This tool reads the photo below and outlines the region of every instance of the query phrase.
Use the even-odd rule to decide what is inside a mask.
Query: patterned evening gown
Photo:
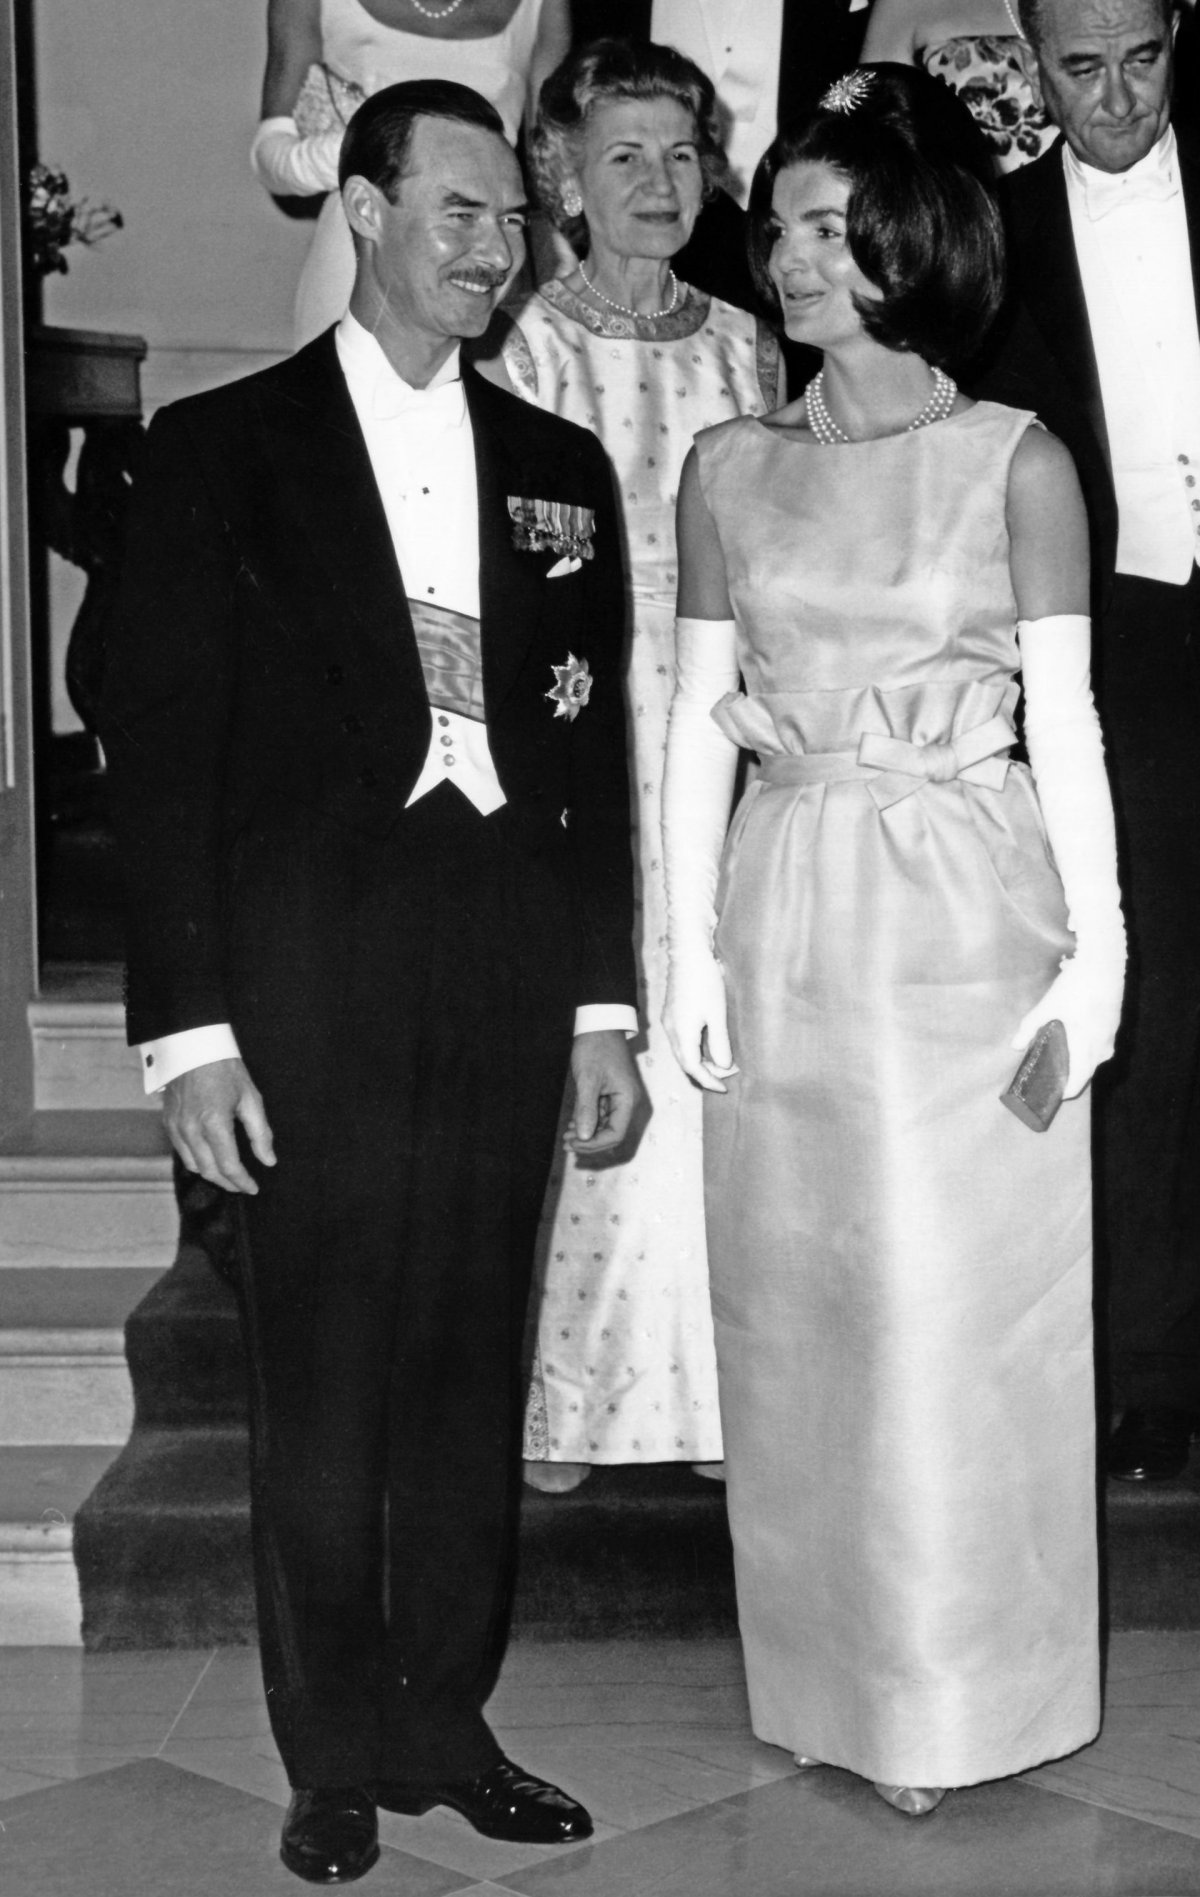
[[[661,839],[661,792],[668,712],[674,688],[675,504],[681,467],[696,432],[737,414],[758,414],[775,405],[779,350],[753,317],[689,287],[680,310],[663,319],[637,319],[598,313],[554,279],[517,308],[504,355],[509,377],[520,395],[595,432],[615,465],[630,577],[632,633],[627,681],[642,1035],[637,1044],[638,1067],[653,1110],[632,1159],[605,1168],[558,1158],[550,1183],[544,1213],[541,1303],[525,1453],[530,1459],[590,1463],[718,1461],[722,1453],[704,1235],[700,1095],[676,1065],[660,1021],[666,978],[666,928]]]
[[[918,63],[927,71],[945,82],[963,99],[994,150],[999,171],[1014,170],[1040,156],[1059,134],[1035,100],[1030,77],[1034,57],[1026,41],[1014,35],[964,35],[918,49]]]
[[[1067,1102],[1047,1134],[1033,1134],[998,1102],[1017,1061],[1011,1036],[1071,948],[1063,897],[1028,768],[1006,762],[1018,662],[1005,510],[1009,464],[1031,416],[982,402],[933,427],[884,439],[823,448],[746,419],[709,432],[698,443],[702,486],[723,547],[738,630],[743,692],[720,701],[716,722],[761,762],[730,829],[721,872],[717,948],[726,972],[736,1075],[726,1095],[704,1096],[708,1233],[731,1523],[754,1728],[760,1738],[887,1783],[954,1787],[1017,1772],[1090,1741],[1099,1719],[1088,1096]]]

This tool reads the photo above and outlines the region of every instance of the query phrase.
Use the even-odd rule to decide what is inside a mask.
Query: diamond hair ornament
[[[856,70],[844,75],[831,84],[819,101],[820,108],[829,111],[848,114],[867,101],[872,89],[872,74],[861,70]]]

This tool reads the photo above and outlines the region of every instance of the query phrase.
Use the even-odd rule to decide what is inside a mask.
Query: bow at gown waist
[[[769,783],[801,784],[865,779],[877,804],[884,809],[919,790],[924,784],[952,782],[961,779],[995,790],[1003,790],[1008,768],[1007,750],[1016,737],[1008,721],[998,716],[956,738],[919,743],[875,733],[861,733],[856,751],[767,755],[761,762],[759,775]]]
[[[803,784],[862,778],[876,784],[882,772],[910,779],[904,794],[926,782],[946,782],[961,778],[999,790],[1006,782],[1008,748],[1017,740],[1013,722],[1018,690],[1012,673],[1000,672],[981,677],[949,678],[896,687],[872,685],[832,690],[727,693],[712,709],[713,720],[733,743],[759,754],[761,774],[778,783]]]

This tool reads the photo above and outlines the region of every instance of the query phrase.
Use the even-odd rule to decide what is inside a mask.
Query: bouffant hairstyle
[[[752,275],[765,304],[778,321],[779,303],[768,269],[775,231],[771,202],[778,175],[801,163],[827,164],[849,184],[846,218],[848,251],[882,297],[855,299],[866,333],[889,348],[912,352],[941,367],[969,365],[999,312],[1004,293],[1004,240],[993,190],[994,168],[989,147],[965,106],[943,82],[907,66],[883,63],[859,68],[825,93],[816,109],[782,130],[759,164],[750,195],[748,247]]]
[[[394,203],[398,185],[406,170],[415,124],[421,117],[440,118],[478,126],[506,139],[504,122],[492,104],[473,89],[452,81],[431,79],[402,82],[383,88],[365,100],[351,117],[343,140],[339,160],[339,185],[343,187],[350,176],[361,176],[381,190],[389,201]]]
[[[541,207],[581,255],[587,248],[586,217],[569,215],[563,205],[563,181],[576,167],[582,138],[590,114],[603,102],[674,99],[692,116],[706,199],[729,181],[729,168],[721,140],[714,88],[700,68],[672,47],[654,43],[635,43],[625,38],[609,37],[594,40],[568,55],[542,85],[537,116],[527,147],[533,186]]]

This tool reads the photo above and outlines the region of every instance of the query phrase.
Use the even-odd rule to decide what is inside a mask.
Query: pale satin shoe
[[[566,1494],[580,1486],[591,1474],[591,1465],[580,1463],[527,1460],[523,1464],[523,1478],[526,1485],[546,1494]]]
[[[817,1769],[823,1766],[824,1762],[814,1757],[800,1753],[794,1753],[794,1764],[802,1771],[807,1771]]]
[[[934,1810],[945,1797],[945,1788],[898,1786],[875,1782],[872,1788],[884,1801],[903,1814],[915,1817],[926,1815]]]

